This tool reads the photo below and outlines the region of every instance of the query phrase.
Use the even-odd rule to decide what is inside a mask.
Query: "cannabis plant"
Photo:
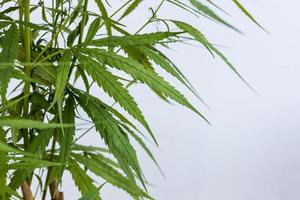
[[[208,50],[212,55],[220,58],[241,78],[242,78],[224,55],[206,37],[202,32],[188,23],[175,19],[160,19],[159,11],[163,5],[174,6],[199,18],[206,18],[239,32],[239,30],[223,19],[220,15],[224,11],[212,1],[189,0],[185,2],[180,0],[163,0],[153,4],[148,20],[137,31],[132,32],[129,25],[123,23],[123,19],[135,12],[139,12],[139,5],[143,4],[143,0],[129,0],[121,5],[102,0],[54,0],[50,1],[4,0],[0,2],[0,91],[1,95],[0,120],[0,199],[47,199],[51,194],[51,199],[58,200],[64,197],[62,185],[64,173],[68,171],[71,175],[75,185],[82,195],[81,199],[101,199],[101,188],[109,184],[127,192],[134,199],[153,199],[147,191],[147,183],[141,169],[132,140],[141,146],[153,161],[157,164],[145,142],[143,132],[147,132],[155,144],[157,144],[155,137],[135,100],[129,92],[128,88],[136,84],[141,84],[147,86],[164,101],[178,103],[193,111],[206,121],[205,117],[173,86],[157,70],[164,70],[179,81],[191,92],[199,98],[197,92],[176,65],[164,53],[164,49],[170,44],[189,41],[197,42]],[[83,144],[79,139],[88,134],[100,134],[99,145]],[[258,25],[254,19],[237,0],[231,1],[249,18]],[[101,95],[93,96],[90,91],[93,86],[102,91]],[[156,26],[156,31],[146,32],[145,27]],[[114,106],[115,102],[119,107]]]

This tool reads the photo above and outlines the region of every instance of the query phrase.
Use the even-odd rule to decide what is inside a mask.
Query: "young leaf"
[[[213,54],[210,48],[211,46],[211,44],[210,43],[202,33],[192,26],[184,22],[178,21],[173,20],[172,22],[179,28],[184,31],[185,31],[195,38],[198,42],[200,42],[213,56]]]

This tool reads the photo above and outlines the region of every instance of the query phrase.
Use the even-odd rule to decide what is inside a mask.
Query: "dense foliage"
[[[204,17],[239,32],[236,28],[222,18],[218,13],[225,12],[212,1],[189,0],[185,2],[180,0],[164,0],[154,3],[148,20],[140,29],[133,33],[121,21],[133,12],[137,12],[142,0],[129,0],[117,8],[103,0],[54,0],[50,1],[4,0],[0,2],[0,90],[1,94],[0,121],[0,199],[33,199],[37,190],[37,199],[46,199],[49,190],[52,199],[64,199],[60,188],[64,172],[69,170],[75,184],[82,195],[82,199],[101,199],[100,191],[104,183],[111,184],[130,194],[133,199],[153,199],[147,191],[147,183],[143,174],[134,148],[130,141],[135,140],[156,163],[155,159],[144,142],[144,137],[139,129],[143,127],[157,145],[155,137],[135,100],[127,89],[134,84],[142,84],[148,87],[163,100],[176,102],[190,109],[207,121],[203,115],[186,99],[184,95],[164,79],[157,69],[161,68],[178,80],[198,98],[197,92],[172,61],[164,54],[163,49],[170,44],[191,40],[199,42],[213,55],[223,60],[238,76],[242,78],[224,55],[197,29],[190,24],[176,19],[159,19],[160,8],[164,5],[175,6],[199,18]],[[92,146],[88,144],[83,145],[78,141],[87,134],[100,134],[105,146]],[[90,95],[90,88],[95,85],[100,88],[119,105],[120,110],[110,105],[101,97]],[[231,1],[249,18],[258,25],[254,19],[237,0]],[[145,32],[144,28],[159,23],[160,29],[154,32]],[[98,7],[97,13],[89,9],[89,3]],[[77,81],[83,82],[84,87],[78,87]],[[100,181],[94,177],[101,177]]]

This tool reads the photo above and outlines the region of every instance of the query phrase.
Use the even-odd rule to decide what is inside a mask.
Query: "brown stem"
[[[24,200],[33,200],[33,196],[31,191],[30,188],[30,187],[27,181],[24,181],[21,186],[21,188]]]
[[[58,186],[56,181],[54,181],[49,185],[51,186],[49,186],[52,199],[53,200],[64,200],[64,197],[63,192],[59,192],[58,190]]]
[[[59,192],[59,199],[57,200],[64,200],[64,193],[63,192]]]

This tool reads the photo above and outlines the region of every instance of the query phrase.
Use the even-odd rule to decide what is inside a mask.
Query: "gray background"
[[[213,59],[201,46],[176,45],[167,53],[182,70],[191,81],[210,107],[209,110],[190,94],[186,93],[190,99],[205,115],[211,121],[212,126],[208,125],[192,112],[177,105],[169,105],[163,102],[146,88],[138,86],[131,89],[155,133],[161,148],[152,148],[165,174],[165,180],[160,174],[151,161],[146,157],[144,153],[140,153],[140,160],[146,175],[151,184],[150,193],[158,200],[296,200],[300,199],[300,159],[299,155],[300,131],[299,119],[300,115],[300,62],[299,58],[300,14],[299,10],[300,2],[296,0],[271,0],[241,1],[270,33],[265,33],[248,21],[230,1],[223,1],[219,0],[219,4],[229,11],[232,17],[226,17],[244,31],[246,35],[240,35],[221,26],[214,24],[204,19],[197,19],[192,16],[170,6],[165,6],[159,16],[168,18],[172,17],[192,23],[204,32],[212,42],[225,47],[219,47],[231,60],[249,83],[256,89],[259,94],[255,94],[236,77],[233,72],[218,59]],[[150,14],[147,9],[150,3],[154,6],[154,1],[146,1],[134,15],[127,20],[132,26],[132,30],[136,30],[147,18]],[[102,191],[103,199],[117,200],[130,199],[127,195],[113,187],[106,185]],[[79,193],[74,190],[69,176],[64,177],[69,181],[64,185],[66,199],[75,199],[79,197]],[[89,136],[82,141],[96,144],[94,137]],[[176,82],[172,82],[179,87],[185,89]]]

